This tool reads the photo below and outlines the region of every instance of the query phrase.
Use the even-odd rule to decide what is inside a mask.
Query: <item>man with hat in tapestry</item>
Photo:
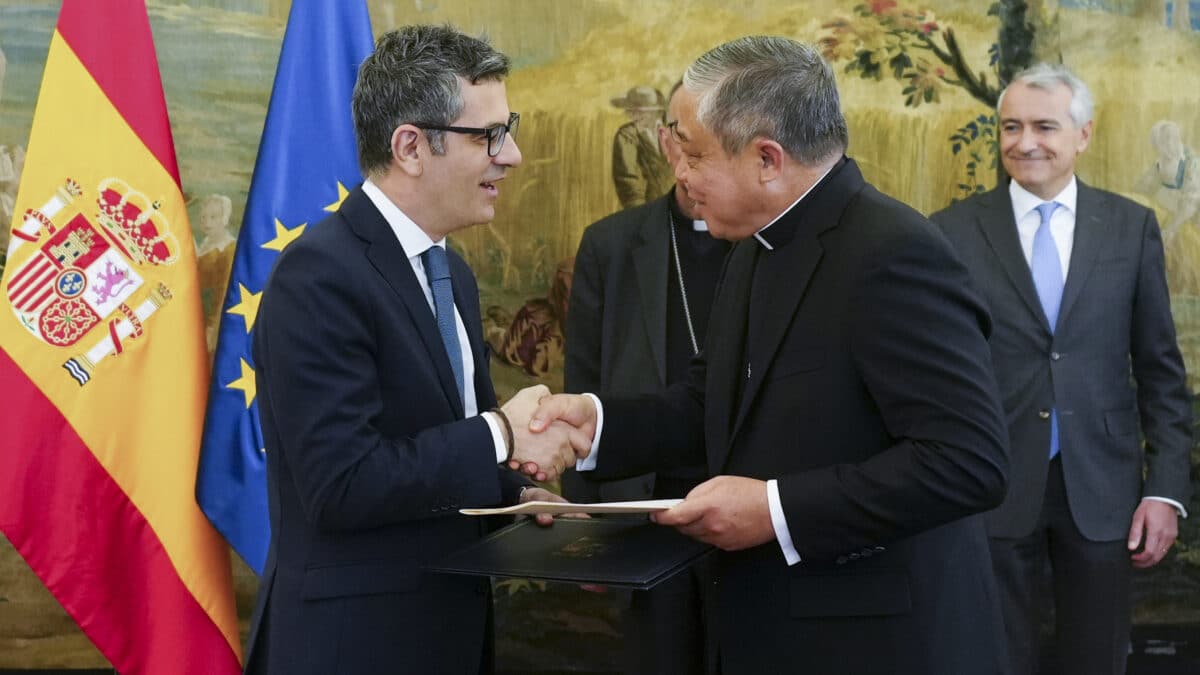
[[[613,105],[624,110],[631,120],[619,128],[614,138],[612,169],[613,181],[622,209],[635,207],[658,198],[672,188],[674,181],[672,170],[659,148],[657,130],[666,107],[663,95],[651,86],[642,85],[633,87],[622,97],[611,99]]]

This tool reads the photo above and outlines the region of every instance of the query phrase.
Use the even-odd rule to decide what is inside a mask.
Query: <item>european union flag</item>
[[[197,500],[204,513],[251,568],[262,574],[270,539],[265,456],[258,414],[251,335],[262,291],[277,255],[307,227],[339,207],[348,189],[361,182],[351,115],[351,98],[358,67],[374,47],[366,2],[345,0],[293,0],[245,212],[233,260],[213,366],[196,489]]]

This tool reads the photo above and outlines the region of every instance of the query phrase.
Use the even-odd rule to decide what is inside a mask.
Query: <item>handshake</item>
[[[513,447],[509,448],[509,468],[522,472],[540,481],[552,480],[558,477],[578,459],[585,459],[590,453],[597,427],[597,411],[592,398],[582,395],[552,394],[545,385],[535,385],[521,390],[501,408],[512,428],[512,441]]]

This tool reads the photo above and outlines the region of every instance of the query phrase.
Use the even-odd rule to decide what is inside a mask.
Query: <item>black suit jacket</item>
[[[984,295],[996,325],[989,343],[1008,422],[1013,465],[1009,493],[1001,507],[987,516],[989,535],[1018,538],[1032,531],[1040,512],[1045,488],[1049,442],[1049,409],[1058,409],[1060,446],[1069,507],[1081,534],[1094,541],[1125,539],[1142,494],[1171,498],[1185,505],[1190,495],[1191,405],[1171,314],[1159,228],[1153,213],[1126,199],[1079,183],[1074,243],[1055,333],[1051,335],[1020,243],[1007,184],[933,215],[971,270],[972,282]],[[1139,425],[1147,448],[1143,455]]]
[[[385,672],[477,673],[490,657],[489,592],[486,580],[429,574],[421,566],[482,536],[482,520],[457,515],[458,507],[513,503],[523,479],[497,465],[491,432],[482,417],[465,418],[451,368],[432,313],[398,239],[360,187],[347,197],[338,212],[311,228],[282,253],[267,284],[254,329],[257,392],[268,465],[271,542],[254,618],[248,663],[252,672],[278,675]],[[470,270],[458,255],[449,256],[456,305],[466,325],[475,362],[475,388],[480,409],[496,405],[484,355],[477,288]]]
[[[689,382],[662,395],[625,399],[603,396],[605,419],[597,470],[600,476],[704,460],[710,473],[777,479],[784,513],[802,563],[788,567],[776,542],[720,556],[720,621],[722,666],[727,674],[795,671],[869,673],[1002,673],[1004,633],[980,513],[998,504],[1003,496],[1007,464],[1003,419],[987,353],[988,315],[948,243],[925,218],[867,185],[849,159],[764,233],[776,248],[768,252],[752,237],[732,250],[713,309],[705,354],[695,361]]]
[[[621,211],[592,224],[584,232],[577,252],[567,323],[563,389],[573,393],[611,391],[626,393],[652,393],[666,387],[668,270],[670,265],[669,210],[670,193],[645,205]],[[617,501],[649,498],[653,494],[654,477],[653,473],[612,482],[593,482],[571,471],[562,477],[564,494],[574,501]]]

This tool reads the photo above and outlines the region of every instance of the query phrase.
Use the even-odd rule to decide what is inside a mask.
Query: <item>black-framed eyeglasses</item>
[[[484,128],[436,125],[423,123],[412,123],[416,127],[427,130],[434,130],[482,136],[487,138],[487,152],[489,157],[496,157],[503,147],[505,140],[509,134],[515,136],[519,127],[520,117],[519,113],[514,112],[509,115],[508,123]]]

